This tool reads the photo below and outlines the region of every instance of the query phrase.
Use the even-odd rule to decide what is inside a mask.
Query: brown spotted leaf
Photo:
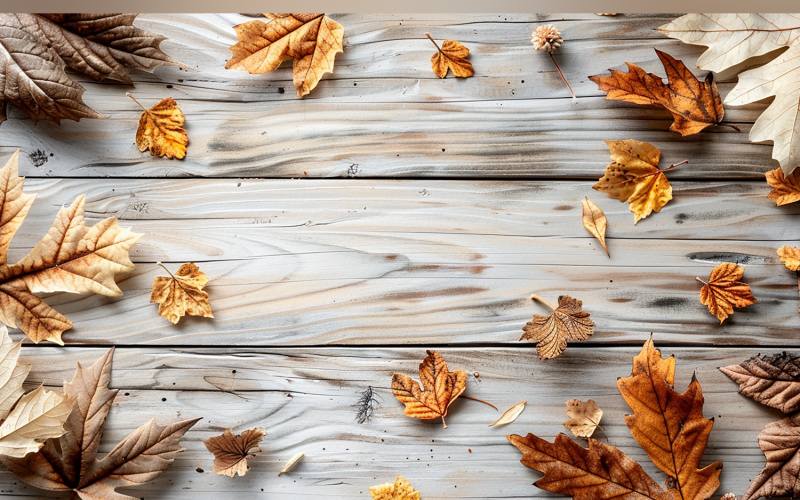
[[[208,284],[208,279],[195,263],[184,263],[174,275],[159,262],[170,275],[170,277],[156,277],[153,284],[150,300],[151,303],[159,303],[159,314],[174,324],[178,323],[181,317],[187,314],[202,317],[213,318],[208,293],[202,289]]]
[[[773,190],[766,196],[780,206],[800,201],[800,171],[795,170],[787,176],[785,176],[781,167],[766,173],[766,179],[769,185]]]
[[[750,286],[741,281],[744,271],[743,267],[733,263],[721,263],[713,269],[707,283],[699,278],[695,278],[704,284],[700,292],[701,302],[708,307],[709,311],[720,320],[720,324],[734,312],[734,308],[742,308],[754,304],[757,300],[750,291]]]
[[[739,385],[739,393],[769,407],[775,408],[786,414],[793,413],[800,409],[800,358],[783,352],[772,356],[758,355],[749,359],[738,365],[730,365],[719,369]]]
[[[554,312],[549,316],[534,315],[532,321],[527,323],[523,329],[524,333],[519,340],[529,340],[537,343],[537,353],[541,359],[551,359],[559,356],[567,348],[567,340],[587,340],[593,333],[594,324],[590,319],[590,315],[582,310],[582,301],[566,296],[558,296],[558,307],[554,308],[548,304]],[[542,300],[534,295],[533,300]]]
[[[464,78],[474,76],[474,71],[470,62],[467,58],[469,54],[469,49],[456,40],[445,40],[442,44],[441,48],[427,32],[426,35],[436,47],[437,51],[431,58],[431,64],[433,72],[440,78],[445,78],[449,69],[455,77]]]
[[[212,468],[215,474],[233,477],[237,474],[243,477],[250,468],[246,460],[255,456],[262,451],[258,445],[263,437],[268,433],[262,427],[244,431],[241,435],[234,435],[231,429],[226,429],[222,435],[212,437],[204,441],[205,446],[215,457]]]

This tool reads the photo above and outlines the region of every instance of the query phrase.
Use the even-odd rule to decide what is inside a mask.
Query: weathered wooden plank
[[[183,439],[186,448],[161,479],[145,487],[128,490],[148,499],[210,498],[263,492],[276,499],[313,498],[368,498],[367,487],[404,475],[428,498],[476,499],[558,497],[531,486],[538,475],[519,464],[519,452],[506,442],[505,434],[533,432],[550,439],[563,430],[565,400],[593,398],[605,411],[602,423],[607,441],[641,463],[660,483],[665,479],[630,436],[622,417],[630,411],[616,389],[616,378],[630,374],[631,358],[639,348],[569,349],[560,359],[542,363],[531,349],[441,349],[451,368],[469,372],[467,395],[491,401],[502,409],[525,399],[529,405],[516,422],[506,427],[487,428],[499,415],[485,405],[461,399],[451,407],[446,431],[439,422],[409,419],[388,389],[392,372],[416,375],[418,365],[425,354],[423,349],[293,349],[289,351],[255,349],[215,350],[117,349],[111,385],[120,389],[102,439],[101,452],[107,452],[118,440],[154,415],[163,423],[200,416],[205,417]],[[751,349],[675,349],[663,350],[677,357],[676,388],[683,390],[694,372],[705,390],[705,416],[716,418],[703,463],[721,459],[724,463],[719,494],[729,491],[742,494],[765,462],[755,439],[763,426],[781,415],[735,393],[737,387],[715,367],[740,362],[756,353]],[[245,478],[227,479],[211,474],[211,457],[201,442],[229,426],[238,431],[260,425],[270,432],[262,444],[263,454],[250,461],[252,468]],[[100,349],[25,348],[22,353],[34,366],[28,381],[54,386],[71,377],[77,361],[88,365],[104,351]],[[358,425],[353,405],[367,385],[374,387],[382,402],[369,423]],[[41,493],[1,471],[0,490],[14,497]],[[284,462],[297,451],[305,451],[305,459],[290,475],[276,477]]]

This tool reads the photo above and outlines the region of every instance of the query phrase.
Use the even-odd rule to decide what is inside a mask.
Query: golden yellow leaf
[[[586,229],[600,241],[608,256],[610,258],[609,252],[605,242],[605,236],[607,225],[607,219],[602,209],[586,197],[584,201],[582,201],[583,215],[582,213],[583,224]]]
[[[777,250],[777,254],[778,254],[782,263],[784,263],[787,268],[793,271],[800,271],[800,248],[796,247],[782,246]]]
[[[294,87],[298,98],[305,96],[314,89],[324,74],[333,71],[335,54],[343,51],[342,43],[344,31],[343,26],[325,15],[326,14],[265,14],[268,18],[267,22],[257,20],[246,22],[235,27],[239,42],[230,48],[234,56],[226,63],[226,69],[245,70],[252,74],[264,74],[277,69],[284,60],[294,59],[293,68]]]
[[[584,438],[590,438],[599,426],[603,413],[594,400],[590,399],[584,403],[578,399],[574,399],[566,402],[566,412],[569,419],[563,424],[574,436]]]
[[[420,419],[428,419],[441,418],[445,429],[447,428],[444,418],[447,414],[449,406],[466,390],[466,372],[460,370],[449,372],[444,358],[434,351],[428,350],[427,356],[419,367],[420,378],[425,392],[420,389],[420,384],[404,374],[394,373],[392,381],[392,391],[396,398],[405,405],[404,413],[408,416]]]
[[[559,356],[567,348],[567,340],[584,340],[593,334],[594,323],[589,319],[590,315],[582,310],[582,301],[566,296],[558,296],[558,307],[554,307],[535,295],[531,295],[532,300],[538,300],[552,309],[553,313],[548,317],[534,315],[532,321],[527,323],[523,329],[524,333],[519,340],[529,340],[537,343],[537,353],[541,359],[551,359]]]
[[[700,293],[701,302],[708,307],[709,311],[720,320],[720,325],[728,316],[733,314],[734,308],[742,308],[755,303],[757,299],[752,294],[748,285],[740,281],[743,277],[744,268],[734,263],[721,263],[712,270],[708,283],[697,277],[697,281],[704,283]]]
[[[779,206],[785,205],[791,203],[797,202],[800,198],[800,178],[797,177],[800,175],[800,170],[795,169],[791,174],[785,177],[781,167],[766,173],[766,179],[769,185],[773,190],[767,195],[769,199],[775,202]]]
[[[501,425],[505,425],[514,422],[524,409],[527,401],[523,401],[514,405],[504,412],[502,416],[495,422],[489,425],[489,427]]]
[[[445,78],[449,69],[455,77],[464,78],[474,76],[474,71],[470,62],[466,59],[469,54],[469,49],[456,40],[445,40],[442,44],[441,49],[428,32],[425,34],[437,48],[437,52],[431,58],[431,64],[433,72],[440,78]]]
[[[198,266],[193,263],[187,263],[181,266],[174,276],[164,265],[158,262],[170,275],[170,277],[156,277],[153,284],[150,300],[151,303],[159,303],[159,314],[174,324],[178,323],[180,318],[187,314],[202,317],[213,318],[208,293],[202,290],[208,282],[207,276],[199,270]]]
[[[149,149],[152,156],[182,159],[186,156],[188,141],[186,131],[182,128],[185,122],[185,117],[175,101],[171,97],[165,98],[148,110],[137,101],[131,94],[125,94],[132,99],[143,109],[136,135],[137,148],[143,152]]]
[[[255,456],[262,451],[258,445],[262,438],[268,434],[264,428],[256,428],[245,431],[240,435],[234,435],[231,429],[226,429],[222,435],[212,437],[204,441],[205,446],[215,457],[212,468],[214,474],[233,477],[237,474],[243,477],[250,468],[246,460]]]
[[[387,483],[371,487],[370,490],[371,500],[420,500],[420,493],[416,491],[408,481],[399,475],[394,483]]]

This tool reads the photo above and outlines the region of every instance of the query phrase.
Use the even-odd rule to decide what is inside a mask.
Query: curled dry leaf
[[[704,284],[700,292],[701,302],[708,307],[709,311],[720,320],[720,324],[734,312],[734,308],[743,308],[758,301],[751,292],[748,284],[741,282],[744,271],[743,267],[733,263],[721,263],[713,269],[707,283],[698,277],[697,280]]]
[[[174,324],[178,323],[185,314],[210,318],[214,317],[211,310],[208,293],[202,290],[208,282],[207,276],[200,271],[198,266],[193,263],[186,263],[179,268],[178,272],[174,275],[162,264],[158,262],[170,275],[170,277],[156,277],[153,284],[150,300],[151,303],[159,303],[159,314]]]
[[[766,196],[780,206],[796,202],[800,199],[800,178],[798,178],[799,171],[796,170],[787,176],[785,176],[781,168],[766,172],[766,177],[767,183],[774,189]]]
[[[416,491],[408,481],[399,475],[394,483],[387,483],[371,487],[370,490],[371,500],[420,500],[420,493]]]
[[[747,360],[738,365],[730,365],[719,369],[739,385],[739,393],[769,407],[775,408],[786,414],[794,413],[800,409],[800,358],[785,352],[771,356],[758,355]]]
[[[609,258],[610,256],[605,240],[605,236],[607,225],[607,219],[602,209],[586,197],[582,204],[583,211],[582,216],[583,224],[586,229],[600,241]]]
[[[188,142],[187,132],[182,128],[185,122],[185,117],[175,101],[170,97],[163,99],[148,110],[137,101],[131,94],[125,94],[132,99],[143,109],[136,135],[137,148],[143,152],[149,149],[152,156],[183,159],[186,153]]]
[[[215,457],[212,468],[214,474],[233,477],[237,474],[243,477],[250,468],[246,459],[254,457],[262,451],[258,445],[263,437],[267,435],[267,431],[261,427],[244,431],[241,435],[234,435],[231,429],[226,429],[222,435],[212,437],[204,441],[205,446]]]
[[[408,416],[420,419],[430,419],[441,418],[444,428],[447,428],[444,418],[447,414],[449,406],[466,390],[466,372],[460,370],[449,372],[444,358],[434,351],[427,350],[427,356],[419,367],[420,379],[424,388],[424,393],[420,388],[420,384],[404,374],[394,373],[392,380],[392,391],[398,400],[405,405],[404,413]]]
[[[282,470],[278,472],[278,476],[279,476],[292,470],[297,463],[304,457],[304,453],[301,452],[294,455],[286,464]]]
[[[523,401],[514,405],[504,412],[502,416],[495,422],[489,425],[489,427],[509,424],[515,421],[517,418],[523,411],[527,402],[528,401]]]
[[[563,425],[572,432],[574,436],[582,438],[590,438],[599,426],[603,413],[594,400],[590,399],[584,403],[578,399],[574,399],[566,402],[566,413],[569,418]]]
[[[269,21],[254,20],[238,25],[235,29],[239,42],[230,48],[233,54],[231,59],[226,64],[226,69],[246,70],[251,74],[265,74],[278,68],[284,60],[293,59],[293,78],[297,97],[301,98],[312,91],[325,73],[333,72],[335,54],[344,50],[342,45],[344,30],[341,24],[320,13],[308,14],[265,14]]]
[[[431,64],[433,72],[440,78],[445,78],[449,69],[455,77],[464,78],[474,76],[474,70],[470,62],[467,58],[469,54],[469,49],[456,40],[445,40],[440,48],[430,34],[426,33],[425,34],[437,48],[437,52],[431,58]]]
[[[527,323],[523,329],[524,333],[519,340],[529,340],[537,343],[537,353],[541,359],[551,359],[559,356],[567,348],[567,340],[585,340],[593,334],[594,323],[589,319],[590,315],[582,310],[582,301],[566,296],[558,296],[558,307],[555,308],[535,295],[531,295],[531,299],[540,301],[552,309],[553,313],[548,317],[534,315],[532,321]]]
[[[601,91],[607,92],[606,99],[623,101],[639,104],[662,106],[672,114],[674,122],[670,127],[671,131],[679,132],[683,136],[697,133],[709,126],[719,124],[723,118],[722,102],[712,73],[708,74],[705,81],[701,82],[690,72],[682,62],[656,49],[656,52],[666,71],[669,83],[665,85],[660,77],[647,73],[637,65],[627,62],[629,73],[610,70],[612,77],[593,76],[589,79],[596,83]]]
[[[796,497],[800,492],[800,478],[797,473],[797,464],[800,459],[800,414],[796,414],[779,421],[768,423],[758,437],[759,446],[766,456],[766,464],[763,470],[750,484],[747,490],[740,500],[751,500],[763,497]]]

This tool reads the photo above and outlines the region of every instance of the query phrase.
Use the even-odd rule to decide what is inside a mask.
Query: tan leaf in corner
[[[528,401],[523,401],[514,405],[504,412],[502,416],[495,422],[489,425],[489,427],[509,424],[515,421],[517,418],[523,411],[527,402]]]
[[[766,196],[780,206],[796,202],[800,200],[800,178],[798,178],[800,171],[796,170],[789,175],[785,177],[782,169],[778,168],[766,173],[767,184],[774,189]]]
[[[766,456],[766,465],[762,471],[750,484],[747,490],[740,500],[753,500],[764,497],[793,497],[800,493],[800,479],[797,474],[798,448],[800,441],[800,413],[780,420],[768,423],[758,436],[759,446]]]
[[[582,218],[584,227],[600,241],[609,258],[610,256],[605,241],[605,236],[607,225],[607,219],[602,209],[586,197],[582,204],[583,211]]]
[[[222,435],[209,438],[204,443],[206,447],[215,457],[212,470],[215,474],[233,477],[237,474],[243,477],[250,468],[246,460],[255,456],[262,451],[258,445],[263,437],[268,434],[264,428],[256,428],[245,431],[240,435],[234,435],[231,429],[226,429]]]
[[[297,97],[301,98],[312,91],[325,73],[333,72],[335,54],[343,51],[343,26],[323,14],[265,14],[269,21],[254,20],[238,25],[235,29],[239,42],[230,48],[234,56],[226,64],[226,69],[245,70],[252,74],[264,74],[277,69],[284,60],[293,59],[293,78]]]
[[[371,487],[369,491],[372,500],[420,500],[420,493],[416,491],[410,483],[401,476],[398,476],[395,483],[387,483]]]
[[[551,359],[559,356],[567,348],[567,340],[586,340],[593,332],[594,324],[590,319],[590,315],[582,310],[582,301],[566,296],[558,296],[558,307],[555,308],[537,296],[531,295],[532,299],[540,301],[552,309],[553,313],[548,317],[534,315],[532,321],[527,323],[523,329],[524,333],[519,340],[529,340],[537,343],[537,353],[541,359]]]
[[[758,301],[751,292],[749,285],[741,281],[744,271],[743,267],[733,263],[721,263],[712,270],[708,283],[698,277],[697,280],[704,284],[700,292],[701,303],[708,307],[709,311],[720,320],[720,324],[734,312],[734,308],[742,308],[753,304]]]
[[[213,318],[208,293],[202,290],[208,282],[207,276],[199,270],[198,266],[193,263],[187,263],[181,266],[174,276],[160,261],[159,264],[169,273],[171,277],[156,277],[153,284],[150,300],[151,303],[159,303],[159,314],[174,324],[178,323],[181,317],[187,314],[202,317]]]
[[[590,399],[584,403],[578,399],[574,399],[566,402],[566,412],[569,419],[562,424],[575,436],[582,438],[590,438],[599,426],[603,413],[594,400]]]
[[[447,414],[449,406],[466,390],[466,372],[459,370],[450,373],[443,357],[434,351],[428,350],[427,356],[419,367],[420,378],[424,391],[420,389],[420,384],[404,374],[394,373],[392,380],[392,391],[398,400],[405,405],[404,412],[407,416],[420,419],[430,419],[441,418],[445,429],[447,428],[444,418]]]
[[[185,122],[185,117],[175,101],[170,97],[163,99],[148,110],[137,101],[131,94],[125,94],[132,99],[143,109],[136,135],[137,148],[143,152],[149,149],[152,156],[182,159],[186,156],[188,141],[187,132],[182,128]]]
[[[464,78],[474,76],[474,71],[470,62],[467,58],[469,54],[469,49],[456,40],[445,40],[442,44],[441,49],[428,32],[425,34],[437,48],[437,52],[431,58],[431,64],[433,72],[440,78],[445,78],[449,69],[455,77]]]

